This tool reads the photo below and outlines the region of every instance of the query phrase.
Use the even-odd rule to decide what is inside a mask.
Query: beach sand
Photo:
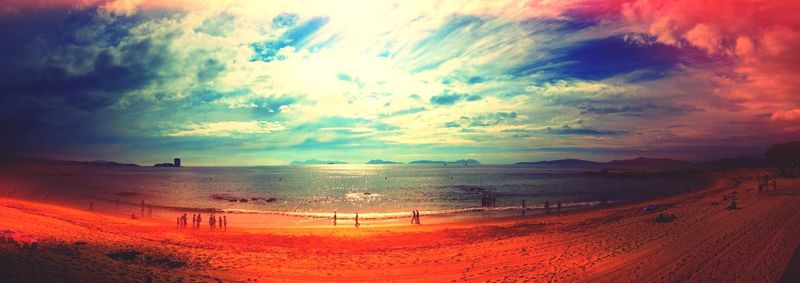
[[[175,222],[152,218],[131,219],[122,215],[93,212],[50,204],[0,197],[0,229],[23,232],[38,238],[40,246],[36,250],[20,249],[9,243],[0,243],[0,278],[5,282],[71,282],[188,281],[416,281],[437,282],[446,281],[621,282],[683,281],[700,282],[776,282],[781,279],[800,241],[800,180],[778,179],[778,193],[759,197],[753,175],[767,172],[763,170],[716,172],[712,186],[694,192],[646,202],[618,205],[589,211],[571,212],[565,215],[539,215],[427,224],[423,215],[422,225],[366,226],[358,229],[343,221],[338,227],[296,228],[250,228],[237,226],[236,219],[229,215],[229,231],[209,231],[206,218],[199,230],[175,228]],[[738,210],[728,210],[722,196],[737,194]],[[660,213],[675,214],[676,220],[658,224],[654,219]],[[658,211],[645,212],[641,208],[648,204],[658,205]]]

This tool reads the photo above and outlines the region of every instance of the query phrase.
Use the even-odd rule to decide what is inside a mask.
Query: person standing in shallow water
[[[359,218],[359,216],[357,212],[355,214],[355,227],[358,228],[360,227]]]
[[[336,226],[337,226],[337,211],[334,211],[333,220],[333,225]]]
[[[223,221],[224,231],[227,231],[227,220],[226,216],[223,216]]]

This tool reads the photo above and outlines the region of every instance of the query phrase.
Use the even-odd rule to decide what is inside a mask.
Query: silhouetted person
[[[180,219],[180,215],[179,217],[176,217],[176,227],[178,227],[179,229],[180,225],[180,221],[181,223]],[[132,213],[132,217],[133,219],[133,215]]]
[[[561,212],[562,204],[560,200],[558,200],[557,203],[557,211],[560,215]]]
[[[218,228],[223,228],[223,225],[222,216],[219,216],[218,218],[218,222],[217,224]]]
[[[359,218],[359,216],[357,212],[355,214],[355,227],[358,228],[360,227]]]
[[[525,200],[524,198],[522,201],[521,209],[522,211],[522,215],[525,215],[526,211],[526,207]]]
[[[194,229],[196,227],[197,219],[197,215],[195,214],[193,214],[192,223],[192,228]]]
[[[416,210],[412,210],[412,215],[411,224],[414,224],[417,217],[416,212]]]
[[[227,229],[227,221],[226,216],[223,216],[223,223],[224,231],[228,230]]]
[[[333,225],[336,226],[337,226],[337,213],[338,212],[334,211],[333,220]]]
[[[420,221],[420,213],[417,209],[416,211],[416,219],[415,224],[419,225],[421,224]]]

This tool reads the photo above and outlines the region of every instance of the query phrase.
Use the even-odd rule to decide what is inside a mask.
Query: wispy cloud
[[[241,137],[246,135],[263,134],[268,134],[277,131],[285,130],[284,126],[277,122],[259,121],[225,121],[223,122],[212,122],[196,124],[190,123],[180,128],[183,129],[168,132],[163,135],[168,136],[177,137],[198,136],[234,137]]]

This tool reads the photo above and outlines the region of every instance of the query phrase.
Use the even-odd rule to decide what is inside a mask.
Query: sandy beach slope
[[[764,196],[758,196],[756,180],[749,178],[766,170],[717,172],[712,186],[698,191],[644,203],[628,204],[560,216],[547,215],[426,225],[356,228],[347,225],[325,228],[250,229],[232,224],[227,232],[211,231],[204,224],[200,230],[174,228],[176,223],[153,219],[132,220],[121,215],[110,215],[15,199],[0,198],[0,229],[23,232],[38,238],[40,246],[36,250],[20,249],[9,243],[0,243],[0,282],[35,282],[226,281],[440,281],[627,282],[678,281],[701,282],[778,282],[800,242],[800,181],[779,179],[778,192]],[[740,209],[728,210],[723,197],[736,193]],[[653,219],[660,213],[675,214],[676,220],[659,224]],[[646,204],[658,204],[658,211],[644,212],[641,207]]]

